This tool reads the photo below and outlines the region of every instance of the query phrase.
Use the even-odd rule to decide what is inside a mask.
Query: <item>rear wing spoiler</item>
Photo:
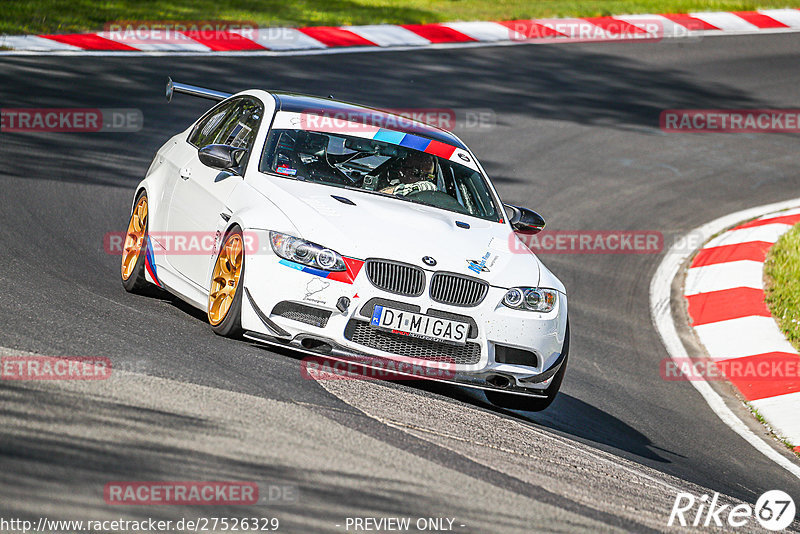
[[[181,93],[217,101],[221,101],[233,96],[229,93],[226,93],[214,90],[186,84],[175,82],[168,76],[166,87],[166,97],[168,102],[171,102],[174,93]]]

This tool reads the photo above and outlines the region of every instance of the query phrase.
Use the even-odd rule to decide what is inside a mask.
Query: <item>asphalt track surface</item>
[[[208,107],[208,102],[179,95],[169,106],[162,96],[165,78],[231,91],[259,87],[301,91],[390,108],[491,108],[498,119],[493,130],[460,129],[456,131],[481,159],[504,199],[539,210],[554,230],[659,230],[670,239],[728,212],[798,196],[797,136],[778,134],[665,134],[658,129],[659,112],[669,108],[796,108],[800,99],[799,34],[786,34],[676,42],[496,47],[295,57],[0,57],[0,104],[4,107],[139,108],[145,127],[137,133],[0,133],[0,308],[0,347],[43,354],[108,356],[115,366],[114,379],[104,383],[42,384],[4,382],[0,390],[0,512],[4,516],[81,518],[276,515],[289,532],[342,532],[346,516],[439,516],[456,518],[457,532],[664,530],[676,491],[716,491],[751,504],[765,490],[780,489],[800,498],[800,482],[727,429],[688,383],[662,381],[658,363],[667,356],[650,321],[647,290],[661,254],[542,255],[544,262],[564,281],[570,295],[572,342],[569,372],[557,401],[545,413],[507,413],[484,404],[482,396],[452,386],[341,381],[321,383],[301,378],[299,357],[215,336],[201,314],[174,300],[125,294],[118,278],[119,257],[103,252],[103,234],[124,230],[134,189],[156,149]],[[252,510],[107,506],[102,500],[102,485],[112,480],[255,480],[299,486],[299,501]]]

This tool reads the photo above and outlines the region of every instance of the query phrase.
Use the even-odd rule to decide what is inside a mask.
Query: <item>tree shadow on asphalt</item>
[[[170,519],[206,517],[279,517],[282,532],[340,532],[334,525],[348,516],[406,516],[433,517],[447,509],[447,515],[465,518],[470,504],[459,505],[426,493],[422,484],[358,472],[357,467],[331,461],[326,469],[313,468],[321,462],[309,459],[307,468],[272,462],[271,436],[254,437],[248,422],[233,417],[215,418],[150,408],[140,404],[59,390],[55,387],[33,388],[5,381],[0,388],[3,428],[0,440],[0,498],[3,515],[33,520],[44,515],[65,519]],[[104,485],[112,481],[241,481],[297,487],[299,496],[295,502],[274,502],[267,505],[171,506],[112,506],[104,501]],[[494,518],[503,531],[519,531],[525,527],[525,518],[497,512]],[[44,509],[41,497],[48,496]]]
[[[492,405],[480,391],[448,383],[431,381],[402,379],[397,381],[387,380],[381,382],[399,384],[468,404],[478,409],[487,410],[539,427],[547,428],[563,435],[627,452],[640,458],[660,463],[672,462],[656,451],[664,452],[676,457],[682,455],[656,447],[647,436],[613,415],[562,391],[558,395],[552,405],[542,412],[525,412],[506,409]],[[299,361],[307,356],[288,347],[271,346],[267,347],[248,341],[253,346]],[[318,356],[324,359],[324,353]]]
[[[447,396],[482,409],[487,409],[535,426],[551,429],[563,435],[624,451],[641,458],[661,463],[670,463],[670,460],[657,453],[658,448],[642,433],[614,416],[564,392],[560,392],[551,406],[542,412],[528,412],[509,410],[495,406],[488,402],[482,393],[448,384],[418,381],[414,382],[414,386],[423,390]],[[674,455],[671,451],[663,451]]]
[[[493,109],[499,122],[490,137],[501,135],[505,126],[520,119],[566,122],[631,130],[657,131],[660,111],[671,108],[758,108],[757,98],[731,86],[694,81],[686,73],[603,52],[603,43],[592,46],[546,45],[450,50],[420,50],[408,69],[408,56],[400,52],[388,52],[314,56],[225,58],[220,57],[162,58],[84,58],[24,57],[3,59],[0,86],[4,107],[138,108],[145,115],[142,131],[131,133],[3,133],[0,151],[6,160],[15,162],[4,170],[7,175],[123,187],[131,187],[142,178],[155,151],[171,136],[185,128],[210,106],[211,102],[180,95],[169,105],[163,97],[163,86],[168,75],[179,81],[234,92],[255,87],[318,94],[384,108]],[[474,133],[477,151],[485,145],[484,134]],[[486,166],[491,175],[497,170],[499,182],[508,179],[501,170]],[[478,155],[488,163],[492,156],[479,150]],[[644,47],[678,45],[639,43]]]

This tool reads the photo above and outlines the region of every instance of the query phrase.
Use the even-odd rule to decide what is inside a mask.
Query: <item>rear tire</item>
[[[554,376],[552,382],[543,392],[548,397],[544,398],[538,398],[514,394],[491,390],[486,390],[485,394],[490,403],[496,406],[507,409],[525,411],[541,411],[550,406],[554,400],[561,386],[566,370],[568,361],[570,337],[569,322],[567,322],[564,345],[562,351],[564,354],[564,359],[559,369]]]
[[[220,247],[220,251],[215,262],[209,293],[208,310],[208,318],[213,331],[217,334],[226,337],[240,337],[243,332],[241,325],[241,311],[245,262],[244,244],[242,231],[238,226],[231,229],[225,236]]]
[[[126,291],[138,294],[144,294],[150,285],[145,276],[145,265],[147,249],[148,221],[148,205],[146,192],[142,191],[136,198],[129,223],[122,253],[121,278],[122,284]]]

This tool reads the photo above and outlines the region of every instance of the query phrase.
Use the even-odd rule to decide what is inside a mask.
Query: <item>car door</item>
[[[216,232],[230,214],[226,202],[235,188],[241,183],[263,112],[263,105],[256,98],[242,97],[228,101],[213,109],[197,125],[185,142],[187,148],[179,165],[178,175],[169,204],[167,227],[172,241],[167,256],[169,262],[174,269],[198,286],[205,287],[211,262],[211,251],[207,245],[213,242]],[[242,165],[233,172],[223,171],[206,166],[199,160],[198,149],[211,144],[222,144],[243,148],[248,152],[241,159]]]

